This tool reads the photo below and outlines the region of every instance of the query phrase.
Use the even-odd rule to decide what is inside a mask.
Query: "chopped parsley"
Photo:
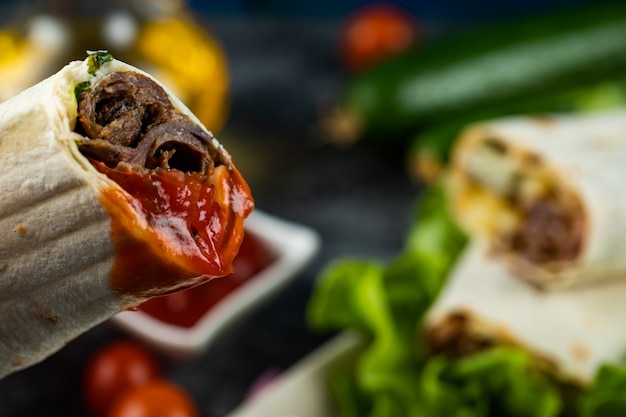
[[[89,74],[95,76],[98,69],[104,64],[113,60],[113,56],[108,51],[102,50],[100,51],[88,51],[89,56],[87,61],[88,65],[88,70]]]
[[[77,99],[79,99],[81,95],[90,91],[91,91],[91,85],[90,81],[85,81],[76,85],[74,92]]]

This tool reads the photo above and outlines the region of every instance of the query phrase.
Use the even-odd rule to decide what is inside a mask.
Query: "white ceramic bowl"
[[[344,332],[339,334],[290,368],[274,380],[266,387],[251,397],[230,413],[226,417],[340,417],[330,394],[328,381],[333,370],[339,367],[352,366],[360,348],[364,345],[364,339],[356,333]]]
[[[307,227],[282,220],[255,209],[246,221],[245,228],[254,234],[277,258],[267,267],[222,299],[191,327],[182,327],[164,322],[140,310],[119,313],[110,320],[117,325],[163,352],[175,357],[189,357],[203,351],[234,323],[254,308],[274,295],[299,273],[312,259],[319,249],[320,239],[314,231]]]

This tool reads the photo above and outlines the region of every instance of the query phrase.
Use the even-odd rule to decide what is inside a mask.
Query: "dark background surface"
[[[258,309],[198,358],[184,362],[167,362],[167,376],[182,385],[195,397],[205,417],[223,416],[240,402],[255,379],[268,370],[284,370],[329,337],[308,332],[304,319],[304,313],[311,288],[324,264],[338,256],[347,256],[389,259],[400,250],[421,188],[407,177],[402,149],[359,146],[343,149],[328,144],[316,128],[318,113],[332,103],[347,77],[341,66],[337,45],[340,17],[360,2],[256,1],[191,2],[202,14],[202,19],[222,40],[229,60],[232,86],[232,108],[228,124],[219,137],[249,181],[259,210],[308,226],[318,231],[322,240],[321,250],[306,270],[275,298]],[[0,416],[87,416],[81,397],[81,375],[85,362],[92,352],[109,340],[127,337],[107,322],[78,337],[62,350],[42,363],[0,380]],[[424,27],[434,30],[448,24],[466,24],[468,19],[502,18],[566,2],[507,2],[483,1],[470,8],[467,2],[450,0],[442,2],[404,2],[426,18]]]

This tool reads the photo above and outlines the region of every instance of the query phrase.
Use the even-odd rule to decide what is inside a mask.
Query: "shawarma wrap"
[[[102,52],[93,53],[83,62],[73,62],[49,78],[0,105],[0,314],[0,377],[38,362],[84,331],[118,312],[135,306],[150,297],[178,290],[232,272],[232,263],[243,237],[243,221],[253,209],[253,201],[248,187],[226,151],[179,100],[151,76]]]
[[[572,116],[512,117],[479,123],[468,128],[461,136],[454,152],[450,168],[450,202],[455,218],[470,236],[487,241],[493,254],[501,259],[515,275],[542,288],[559,288],[600,279],[626,276],[626,209],[626,195],[624,191],[624,170],[626,166],[626,112],[621,111]]]
[[[557,379],[584,386],[592,382],[599,367],[604,364],[621,364],[626,353],[626,333],[616,327],[616,318],[626,317],[626,281],[614,280],[599,282],[592,286],[571,288],[553,292],[540,290],[512,276],[502,264],[490,256],[484,243],[474,241],[465,251],[454,268],[439,296],[427,314],[425,320],[429,344],[434,352],[445,352],[458,355],[467,355],[498,344],[505,344],[521,347],[535,356],[539,365]]]

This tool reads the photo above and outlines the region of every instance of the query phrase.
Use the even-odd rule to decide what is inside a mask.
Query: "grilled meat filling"
[[[213,137],[190,119],[176,110],[163,89],[148,77],[134,72],[114,72],[103,78],[94,88],[79,95],[77,132],[88,138],[79,145],[80,151],[87,157],[102,162],[112,168],[126,166],[137,172],[145,172],[157,169],[177,169],[183,172],[196,172],[209,177],[215,166],[230,164],[213,141]]]

